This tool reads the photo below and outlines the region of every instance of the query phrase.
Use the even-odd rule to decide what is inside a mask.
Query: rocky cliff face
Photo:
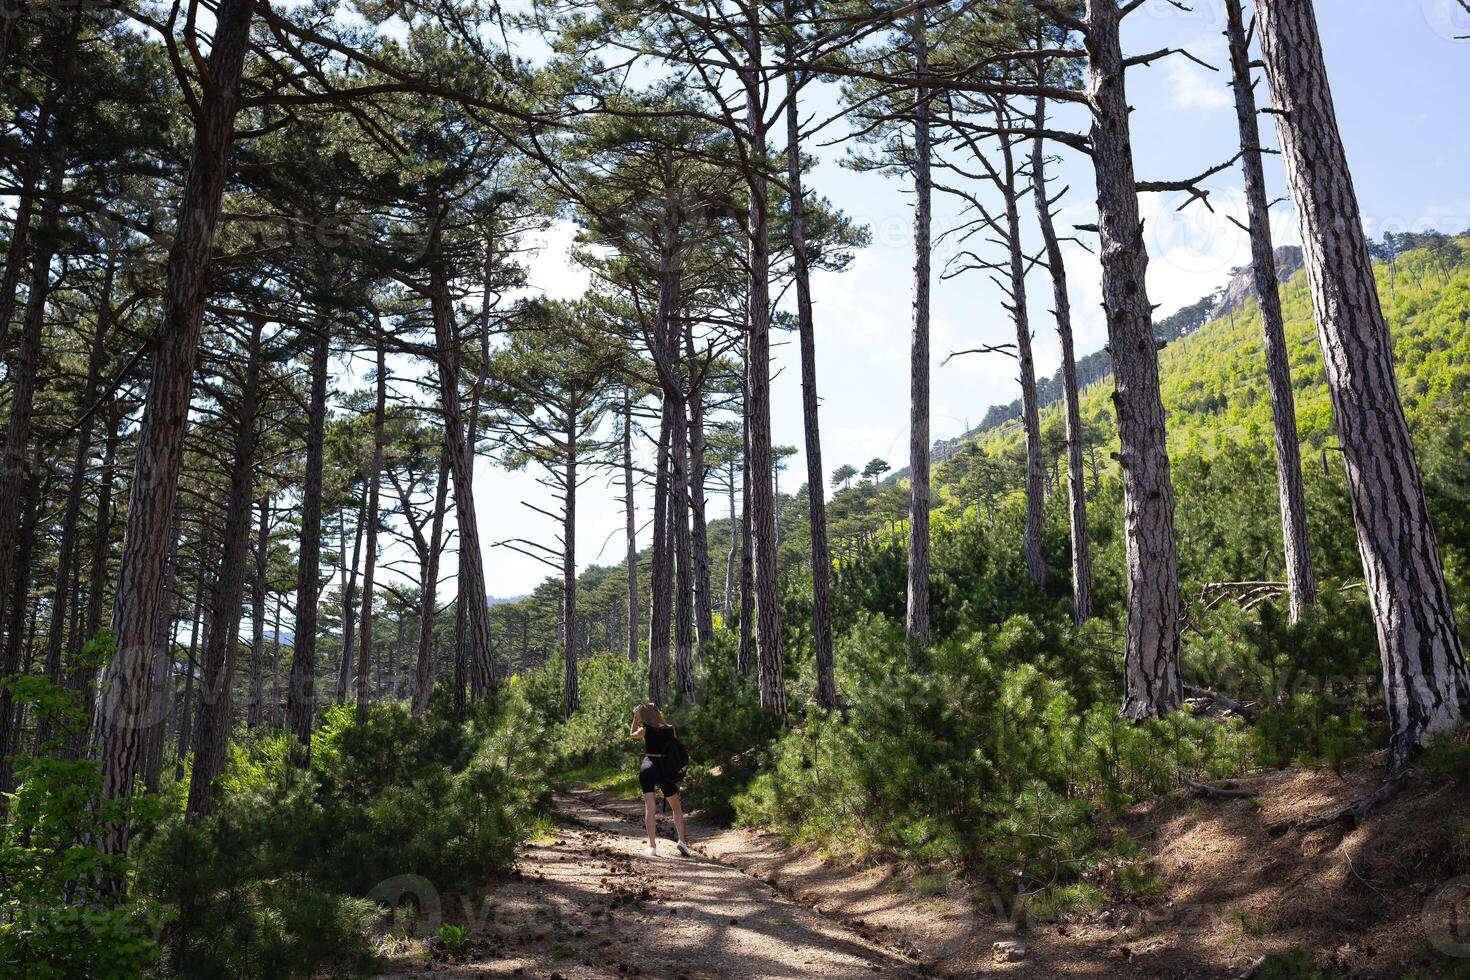
[[[1215,318],[1238,310],[1250,299],[1254,299],[1255,292],[1252,268],[1248,265],[1234,269],[1229,280],[1208,317]],[[1280,246],[1275,251],[1278,281],[1287,282],[1303,264],[1302,250],[1295,246]]]

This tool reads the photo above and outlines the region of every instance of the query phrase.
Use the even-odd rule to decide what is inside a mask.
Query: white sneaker
[[[644,855],[647,857],[657,857],[656,847],[650,846],[644,849]]]
[[[692,856],[691,851],[684,840],[681,839],[676,842],[676,846],[682,856],[687,858]]]

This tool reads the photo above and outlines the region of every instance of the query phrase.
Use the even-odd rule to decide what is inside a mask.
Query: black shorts
[[[642,760],[639,771],[639,781],[642,792],[646,794],[655,792],[655,789],[661,790],[666,798],[678,795],[680,788],[677,780],[667,769],[662,758],[656,758],[645,755]]]

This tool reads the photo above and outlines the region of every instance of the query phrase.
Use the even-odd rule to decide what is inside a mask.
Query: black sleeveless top
[[[667,751],[668,745],[674,736],[675,730],[673,726],[666,725],[662,726],[644,726],[645,754],[652,756],[663,756]]]

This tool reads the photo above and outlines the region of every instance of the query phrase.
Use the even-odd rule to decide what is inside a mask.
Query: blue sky
[[[1470,225],[1470,127],[1466,127],[1470,64],[1470,21],[1453,0],[1318,0],[1317,7],[1337,112],[1368,231],[1439,229],[1458,233]],[[814,290],[823,451],[826,469],[879,456],[900,467],[907,461],[911,199],[900,182],[840,168],[841,148],[824,150],[808,185],[872,230],[873,242],[844,274],[818,274]],[[1140,180],[1195,175],[1233,155],[1237,141],[1232,95],[1226,85],[1223,11],[1218,0],[1196,0],[1196,11],[1184,12],[1161,0],[1150,0],[1124,24],[1128,54],[1179,46],[1223,70],[1215,74],[1178,56],[1129,73],[1135,153]],[[996,289],[977,274],[935,283],[932,331],[932,432],[935,439],[955,436],[980,419],[990,405],[1017,397],[1013,360],[998,356],[960,358],[940,366],[949,351],[1014,339]],[[1151,261],[1148,291],[1163,315],[1206,294],[1249,258],[1246,238],[1224,215],[1244,216],[1239,170],[1232,168],[1207,182],[1217,215],[1195,205],[1177,213],[1180,195],[1144,195],[1142,202]],[[551,525],[523,527],[534,515],[518,501],[537,498],[539,489],[526,474],[509,474],[482,459],[476,485],[480,524],[487,541],[528,532],[551,537]],[[578,539],[580,564],[615,559],[622,511],[597,477],[584,490]],[[1099,349],[1105,341],[1095,257],[1072,246],[1066,250],[1079,354]],[[776,442],[802,446],[799,377],[795,346],[782,336],[773,358],[773,429]],[[564,257],[571,229],[553,227],[531,267],[532,287],[556,295],[576,295],[586,280]],[[1063,149],[1053,186],[1070,185],[1060,220],[1067,225],[1092,221],[1095,187],[1088,162]],[[500,548],[486,554],[487,585],[491,595],[520,595],[544,577],[545,567]],[[1029,285],[1038,373],[1051,373],[1059,361],[1044,271],[1034,274]],[[1272,217],[1278,244],[1296,243],[1298,235],[1289,204],[1280,204]],[[936,232],[958,220],[954,206],[936,200]],[[1287,194],[1274,158],[1267,158],[1272,197]],[[782,488],[800,484],[805,464],[800,456],[792,459]],[[810,112],[831,103],[832,93],[813,93]],[[1267,144],[1274,145],[1274,126],[1262,117]],[[950,255],[943,247],[935,254],[936,271]],[[1270,100],[1263,80],[1257,94],[1263,105]]]

